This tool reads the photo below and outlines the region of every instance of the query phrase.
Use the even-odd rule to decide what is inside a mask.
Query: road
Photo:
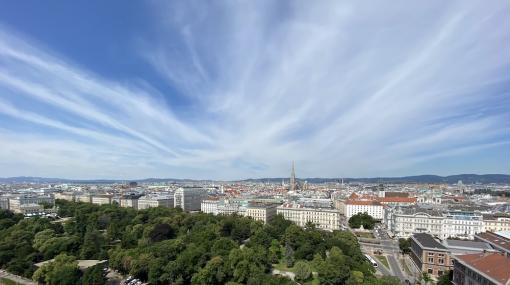
[[[394,274],[394,276],[398,278],[403,282],[407,279],[404,275],[397,260],[393,254],[388,254],[387,257],[389,264]]]

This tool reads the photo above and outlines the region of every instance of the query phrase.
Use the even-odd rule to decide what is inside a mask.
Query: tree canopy
[[[109,267],[127,275],[131,275],[150,284],[160,285],[169,284],[297,284],[286,277],[271,274],[274,263],[287,263],[296,273],[296,281],[305,282],[315,277],[323,284],[375,285],[382,281],[374,276],[372,267],[364,258],[355,236],[347,231],[324,232],[310,224],[303,229],[279,215],[267,224],[242,216],[217,216],[201,213],[186,213],[179,209],[165,208],[152,208],[138,211],[130,208],[122,208],[117,205],[97,205],[57,200],[59,216],[71,218],[62,223],[43,218],[23,219],[7,212],[0,212],[0,267],[16,274],[32,278],[42,284],[106,284],[104,273],[100,266],[79,271],[77,264],[77,259],[108,259]],[[37,269],[33,264],[53,258],[55,260]]]
[[[363,213],[359,213],[354,215],[350,218],[348,222],[350,227],[353,228],[359,228],[362,226],[366,229],[373,229],[375,225],[376,222],[374,218],[367,213],[365,212]]]

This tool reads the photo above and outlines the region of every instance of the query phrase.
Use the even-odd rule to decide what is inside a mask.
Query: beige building
[[[9,198],[9,209],[14,212],[21,213],[21,206],[28,204],[39,204],[46,203],[52,205],[54,205],[54,197],[51,195],[20,195],[20,196]]]
[[[504,216],[495,216],[483,215],[483,220],[485,231],[497,232],[504,231],[510,231],[510,216],[506,215]]]
[[[111,204],[112,200],[112,196],[110,195],[95,195],[91,197],[91,203],[94,204],[98,205]]]
[[[277,214],[277,205],[273,204],[252,203],[254,204],[250,204],[246,207],[245,216],[253,218],[253,219],[267,223]]]
[[[309,222],[315,224],[317,228],[330,231],[336,230],[340,230],[340,211],[336,209],[314,208],[307,208],[299,205],[285,204],[284,205],[277,207],[277,214],[281,214],[285,219],[292,221],[299,226],[303,227]]]
[[[170,196],[166,197],[147,197],[145,196],[138,199],[138,209],[141,210],[150,208],[155,207],[164,207],[171,208],[174,206],[174,202],[173,197]]]
[[[55,199],[71,201],[76,201],[76,195],[73,193],[68,193],[64,192],[62,193],[55,193],[54,195]]]
[[[78,195],[75,197],[75,201],[77,202],[92,203],[92,196],[89,194],[80,194],[82,195]]]

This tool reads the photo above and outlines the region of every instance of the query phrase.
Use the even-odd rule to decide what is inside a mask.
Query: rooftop
[[[480,240],[485,241],[503,249],[507,252],[510,252],[510,239],[492,232],[486,232],[482,233],[476,234],[476,238]]]
[[[426,248],[437,249],[446,250],[446,247],[444,246],[435,239],[429,234],[425,233],[417,233],[412,236],[412,240],[413,239],[419,243],[422,247]]]
[[[459,255],[454,257],[461,263],[489,277],[500,284],[505,284],[510,281],[510,258],[502,254],[498,253],[476,253],[478,254]]]

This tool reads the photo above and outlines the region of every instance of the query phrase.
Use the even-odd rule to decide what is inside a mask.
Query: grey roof
[[[428,248],[445,249],[447,248],[444,246],[436,240],[429,234],[425,233],[417,233],[412,236],[413,240],[414,239],[424,247]]]
[[[443,244],[448,248],[460,248],[464,249],[481,250],[491,250],[492,248],[490,245],[484,242],[475,241],[459,240],[454,240],[448,239],[443,242]]]

